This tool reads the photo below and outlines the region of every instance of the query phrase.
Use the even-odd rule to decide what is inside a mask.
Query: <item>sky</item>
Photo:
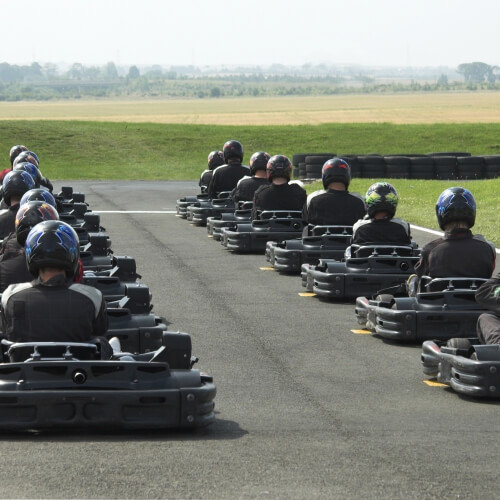
[[[28,64],[34,61],[62,63],[103,64],[109,61],[122,65],[240,65],[267,65],[275,63],[300,66],[305,63],[358,64],[373,66],[455,66],[464,62],[480,61],[500,66],[500,40],[498,24],[500,17],[500,0],[181,0],[177,2],[163,0],[0,0],[0,61],[12,64]]]

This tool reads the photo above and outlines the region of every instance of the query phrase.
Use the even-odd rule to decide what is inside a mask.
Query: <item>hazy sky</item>
[[[500,65],[500,40],[498,24],[500,17],[500,0],[494,0],[186,0],[21,0],[0,0],[0,62],[25,64],[33,61],[102,64],[112,60],[119,64],[193,64],[198,65],[253,64],[354,63],[370,65],[454,66],[462,62],[480,61]]]

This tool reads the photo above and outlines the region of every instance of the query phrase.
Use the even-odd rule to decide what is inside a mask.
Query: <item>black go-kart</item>
[[[474,331],[478,316],[486,311],[475,302],[475,291],[487,280],[479,278],[437,278],[423,277],[420,281],[419,292],[413,297],[395,297],[389,294],[378,295],[374,300],[363,297],[357,297],[355,311],[359,323],[378,335],[385,338],[398,341],[419,342],[429,339],[445,340],[456,337],[467,337]]]
[[[191,205],[198,203],[209,201],[208,194],[201,194],[194,196],[186,196],[181,198],[176,201],[176,216],[185,219],[187,218],[187,208]]]
[[[267,242],[273,240],[284,240],[293,238],[299,236],[306,225],[302,218],[302,211],[275,210],[277,211],[263,211],[258,214],[259,218],[248,223],[233,224],[232,226],[223,228],[222,231],[221,243],[229,250],[236,253],[265,252]]]
[[[248,201],[237,203],[237,209],[233,212],[222,213],[222,214],[212,217],[208,217],[206,225],[208,235],[213,237],[216,241],[220,241],[222,234],[222,229],[225,227],[229,227],[238,223],[247,223],[251,222],[251,213],[254,202]]]
[[[321,259],[329,259],[340,260],[344,257],[345,251],[349,244],[352,236],[352,226],[315,226],[309,228],[308,234],[301,239],[294,239],[277,242],[271,241],[267,242],[266,249],[266,258],[277,271],[292,274],[300,274],[302,264],[306,263],[312,265],[318,264]]]
[[[445,342],[437,342],[428,340],[423,343],[421,357],[424,374],[430,378],[436,378],[438,382],[448,385],[456,392],[466,396],[492,398],[500,398],[500,344],[480,345],[478,338],[453,338]]]
[[[59,343],[45,342],[13,343],[3,340],[2,345],[2,361],[0,365],[0,428],[4,430],[25,430],[55,428],[115,428],[128,429],[195,428],[210,424],[214,419],[214,399],[216,391],[212,378],[192,368],[192,360],[187,360],[175,350],[165,346],[147,354],[114,353],[111,359],[104,359],[99,343]]]
[[[230,196],[231,192],[221,192],[217,198],[204,202],[195,203],[187,207],[187,220],[197,226],[205,226],[209,217],[219,217],[224,213],[234,213],[235,207],[233,200]]]
[[[352,245],[346,250],[345,261],[341,262],[335,260],[321,259],[318,265],[303,264],[301,270],[302,284],[308,291],[313,292],[320,297],[331,299],[351,299],[361,296],[371,296],[380,290],[399,285],[405,282],[410,274],[414,274],[414,266],[418,260],[419,249],[414,244],[409,246],[383,245]]]

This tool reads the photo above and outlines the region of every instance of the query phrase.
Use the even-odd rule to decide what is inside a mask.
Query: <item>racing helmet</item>
[[[38,224],[32,228],[27,237],[25,245],[25,253],[28,270],[36,277],[39,270],[45,267],[52,267],[65,270],[68,276],[73,277],[78,269],[79,265],[79,257],[80,253],[78,236],[71,226],[61,221],[53,220],[48,220]]]
[[[48,191],[44,189],[40,188],[35,188],[37,189],[32,189],[26,192],[22,197],[20,203],[21,206],[26,203],[33,201],[42,201],[49,204],[55,208],[57,208],[57,205],[54,196]]]
[[[30,151],[23,151],[14,159],[13,163],[13,167],[15,167],[18,163],[23,162],[28,162],[33,164],[37,167],[39,167],[39,161],[38,157],[34,152]]]
[[[31,163],[27,162],[19,162],[13,167],[13,171],[21,170],[26,172],[31,175],[35,183],[35,188],[39,188],[41,182],[42,176],[40,171],[37,166]]]
[[[223,151],[224,161],[227,163],[230,159],[237,158],[241,163],[244,154],[242,144],[238,141],[234,140],[230,140],[225,143],[223,147]]]
[[[271,181],[275,178],[281,177],[290,180],[292,168],[292,165],[290,161],[287,156],[281,155],[276,155],[271,157],[267,164],[266,168],[267,176],[268,180]]]
[[[4,178],[2,184],[2,191],[5,202],[9,207],[11,204],[11,197],[14,195],[20,197],[29,190],[35,188],[35,183],[30,174],[22,170],[15,170],[7,173]]]
[[[30,201],[22,205],[21,205],[16,215],[15,224],[16,239],[20,245],[24,246],[27,238],[28,234],[34,226],[41,222],[51,220],[59,220],[59,214],[53,206],[43,201]]]
[[[16,158],[20,153],[24,151],[28,151],[27,147],[23,145],[14,145],[10,150],[9,154],[11,166]]]
[[[439,226],[444,230],[447,225],[452,222],[465,222],[469,228],[473,227],[475,223],[476,211],[476,203],[474,197],[470,191],[462,187],[451,187],[442,192],[436,203],[436,214]]]
[[[249,164],[250,169],[250,173],[253,177],[257,170],[266,170],[267,164],[271,158],[269,154],[262,151],[260,151],[253,154],[250,159]]]
[[[345,160],[338,158],[334,158],[329,160],[323,165],[322,170],[322,180],[324,188],[327,189],[328,185],[333,182],[340,182],[344,184],[347,190],[350,183],[351,177],[351,170],[349,164]]]
[[[370,219],[378,212],[384,211],[388,212],[389,216],[394,217],[399,198],[396,190],[390,183],[384,182],[377,182],[368,188],[365,197],[365,202]]]
[[[208,168],[209,170],[213,170],[217,167],[222,165],[225,163],[224,159],[224,155],[222,151],[217,150],[213,150],[208,156]]]

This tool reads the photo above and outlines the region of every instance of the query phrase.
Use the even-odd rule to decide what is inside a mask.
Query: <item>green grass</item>
[[[347,154],[380,153],[424,153],[443,150],[465,150],[475,154],[500,154],[500,124],[446,124],[424,125],[364,124],[337,124],[286,126],[225,126],[203,125],[54,121],[0,121],[0,150],[7,153],[12,144],[23,143],[40,155],[42,173],[52,179],[154,179],[177,180],[197,179],[206,164],[206,157],[211,150],[221,148],[227,139],[239,139],[246,150],[245,162],[254,151],[265,150],[272,154],[285,154],[291,157],[292,153],[323,151]]]
[[[5,151],[4,164],[8,165],[7,152],[12,145],[22,142],[39,154],[42,172],[51,179],[128,179],[191,180],[198,179],[201,171],[205,168],[208,152],[220,148],[226,140],[235,138],[241,141],[246,151],[245,160],[256,150],[265,150],[272,154],[285,154],[291,157],[292,153],[322,151],[359,154],[377,152],[382,154],[401,153],[424,153],[447,150],[469,151],[473,154],[500,154],[500,124],[445,124],[423,125],[365,124],[329,124],[313,126],[229,126],[165,124],[137,124],[97,122],[55,121],[0,121],[0,151]],[[416,224],[438,229],[434,215],[434,204],[440,192],[455,183],[447,181],[394,180],[401,199],[398,215]],[[473,191],[478,204],[478,221],[475,229],[500,246],[499,201],[500,179],[495,180],[458,182]],[[372,181],[368,179],[353,180],[352,190],[364,193]]]
[[[469,189],[475,197],[477,205],[477,216],[473,232],[482,234],[500,248],[500,178],[495,179],[471,181],[443,181],[394,179],[390,181],[398,191],[399,197],[397,216],[414,224],[440,231],[435,214],[435,204],[441,192],[449,187],[458,185]],[[369,186],[380,179],[353,179],[349,189],[353,192],[358,192],[364,196]],[[306,191],[309,193],[322,188],[321,181],[306,185]]]

